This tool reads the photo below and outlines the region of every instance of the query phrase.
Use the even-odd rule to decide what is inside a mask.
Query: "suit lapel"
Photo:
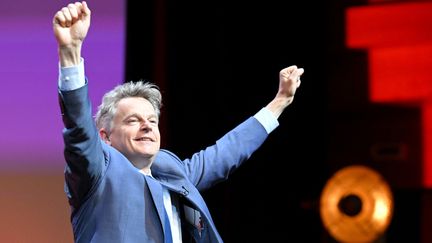
[[[171,237],[171,231],[167,214],[164,207],[163,196],[163,189],[161,184],[153,178],[149,176],[144,176],[145,179],[149,188],[149,190],[158,213],[160,221],[162,225],[164,232],[165,237],[165,242],[172,242]]]

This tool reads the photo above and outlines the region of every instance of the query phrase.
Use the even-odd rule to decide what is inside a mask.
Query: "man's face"
[[[117,111],[113,119],[111,131],[108,133],[109,137],[109,143],[129,159],[132,163],[136,165],[144,163],[150,163],[160,148],[160,134],[158,126],[158,118],[153,107],[150,102],[143,98],[137,97],[131,97],[120,100],[117,106]]]

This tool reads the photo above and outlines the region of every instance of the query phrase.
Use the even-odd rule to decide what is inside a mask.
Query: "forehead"
[[[155,111],[151,103],[147,100],[141,97],[128,97],[120,100],[117,105],[117,114],[124,114],[126,115],[130,113],[135,113],[139,114],[144,113],[150,113],[154,115]]]

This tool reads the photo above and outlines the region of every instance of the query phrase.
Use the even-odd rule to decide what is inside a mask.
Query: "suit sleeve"
[[[183,161],[186,172],[189,178],[196,186],[201,191],[209,188],[215,184],[227,179],[229,175],[253,154],[263,143],[268,136],[268,134],[262,124],[256,119],[256,118],[252,117],[242,123],[218,140],[214,145],[210,146],[203,150],[194,154],[191,158]]]
[[[98,183],[104,170],[105,158],[98,132],[92,117],[91,104],[88,95],[88,84],[78,89],[67,91],[59,90],[59,99],[63,122],[65,127],[63,131],[64,146],[64,154],[66,162],[65,175],[65,190],[71,206],[78,208],[96,186]]]

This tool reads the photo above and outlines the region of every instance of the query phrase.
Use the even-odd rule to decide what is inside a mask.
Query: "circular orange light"
[[[385,231],[390,223],[393,212],[393,197],[390,187],[379,173],[368,167],[360,165],[353,165],[344,168],[336,172],[327,182],[322,192],[320,200],[320,215],[324,226],[331,236],[340,242],[351,243],[369,243],[378,239]]]

